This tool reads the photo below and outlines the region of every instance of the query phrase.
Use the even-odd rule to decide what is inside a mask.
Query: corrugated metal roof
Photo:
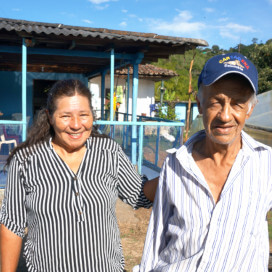
[[[180,44],[181,45],[186,43],[190,44],[194,44],[196,46],[208,46],[208,44],[205,40],[199,39],[184,38],[158,35],[153,33],[147,33],[124,31],[114,30],[102,28],[95,28],[72,26],[67,25],[37,22],[21,20],[10,19],[4,18],[0,18],[0,30],[4,29],[7,31],[25,32],[31,34],[35,33],[38,34],[54,35],[58,36],[60,35],[77,37],[79,36],[84,37],[88,37],[104,39],[109,39],[126,40],[146,42],[153,43],[176,44]]]
[[[109,51],[113,48],[116,58],[115,65],[120,67],[126,65],[125,57],[121,57],[127,54],[135,57],[135,60],[140,52],[143,57],[140,64],[145,64],[155,62],[160,58],[167,58],[173,54],[182,54],[186,51],[201,46],[208,46],[207,42],[203,40],[165,36],[150,33],[146,33],[123,31],[100,28],[93,28],[73,26],[58,24],[46,23],[0,18],[0,44],[3,50],[0,50],[0,71],[21,71],[21,54],[22,38],[25,38],[25,42],[28,47],[35,50],[36,54],[31,54],[31,50],[28,50],[27,69],[30,72],[42,72],[83,73],[91,76],[109,66]],[[95,53],[91,56],[80,56],[82,52],[86,53],[90,52]],[[17,52],[5,52],[11,48],[16,48]],[[98,53],[102,53],[104,57],[97,57]],[[57,53],[65,51],[65,54]],[[117,56],[119,53],[119,60]]]

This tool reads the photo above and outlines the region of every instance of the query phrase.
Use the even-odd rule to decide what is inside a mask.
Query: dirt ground
[[[139,264],[141,259],[145,238],[149,220],[152,209],[144,209],[142,208],[138,210],[134,210],[129,206],[120,201],[117,202],[116,210],[120,232],[123,251],[125,259],[125,269],[128,271],[132,271],[133,266]]]

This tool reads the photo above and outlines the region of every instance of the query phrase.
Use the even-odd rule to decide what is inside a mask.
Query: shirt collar
[[[254,139],[249,135],[245,132],[243,130],[241,134],[242,138],[242,148],[243,152],[249,154],[249,155],[256,151],[260,151],[258,150],[263,149],[267,150],[271,148],[270,147],[264,144],[259,142]]]
[[[53,148],[52,141],[52,137],[50,137],[48,143],[49,148],[52,150]],[[85,143],[86,148],[89,149],[90,148],[89,143],[89,139],[92,137],[88,138],[86,142]]]
[[[242,140],[242,148],[241,148],[244,154],[248,154],[249,155],[258,150],[261,148],[266,149],[266,150],[271,148],[255,140],[245,132],[242,130],[241,134]],[[184,156],[184,152],[188,154],[186,155],[190,155],[192,154],[192,150],[195,143],[196,142],[202,139],[206,136],[205,130],[201,130],[193,135],[193,136],[189,138],[183,146],[177,150],[176,155],[176,157],[180,160],[185,157]]]
[[[52,142],[52,137],[50,137],[48,144],[49,147],[52,151],[53,147]]]

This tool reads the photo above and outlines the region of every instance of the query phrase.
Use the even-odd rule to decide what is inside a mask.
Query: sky
[[[141,32],[152,33],[163,35],[189,38],[204,39],[209,43],[209,47],[216,45],[223,49],[228,49],[236,46],[240,43],[247,45],[251,44],[253,38],[258,38],[257,43],[265,42],[272,38],[272,0],[65,0],[47,0],[43,1],[39,0],[0,0],[0,17],[50,23],[59,23],[68,25]]]

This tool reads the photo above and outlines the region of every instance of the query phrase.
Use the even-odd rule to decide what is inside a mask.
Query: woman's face
[[[90,136],[92,128],[93,122],[93,118],[88,98],[87,97],[76,94],[71,97],[65,96],[61,97],[56,100],[56,109],[53,115],[50,119],[50,122],[55,132],[53,143],[64,149],[68,152],[71,152],[79,150],[83,147],[86,141]]]

